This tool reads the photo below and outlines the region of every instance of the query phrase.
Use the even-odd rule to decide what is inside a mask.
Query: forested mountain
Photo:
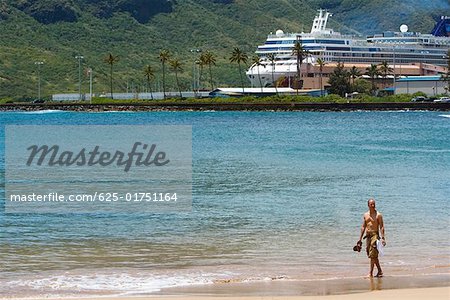
[[[184,64],[180,82],[184,89],[190,89],[193,65],[198,55],[189,50],[196,49],[209,50],[217,56],[217,66],[213,67],[214,80],[219,86],[238,84],[239,78],[235,66],[230,65],[228,58],[233,48],[238,46],[251,57],[258,44],[264,42],[267,34],[281,28],[286,32],[309,31],[312,20],[318,8],[328,9],[334,14],[328,26],[342,32],[362,35],[388,30],[397,30],[402,23],[408,24],[411,31],[430,32],[439,15],[450,15],[450,0],[357,0],[154,0],[0,0],[0,97],[12,96],[16,98],[34,97],[37,87],[37,61],[44,61],[41,67],[42,93],[46,94],[78,92],[78,61],[74,56],[83,55],[82,68],[92,67],[94,74],[94,89],[96,93],[108,91],[109,66],[103,59],[110,53],[120,58],[114,66],[114,79],[115,91],[123,92],[128,88],[144,86],[144,66],[152,65],[156,72],[155,87],[160,82],[161,72],[158,57],[160,49],[167,49]],[[83,71],[83,90],[87,92],[87,77]],[[174,77],[168,73],[168,85],[174,87]]]

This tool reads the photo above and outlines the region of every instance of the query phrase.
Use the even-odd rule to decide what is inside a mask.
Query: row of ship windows
[[[377,42],[386,43],[396,43],[396,44],[404,42],[405,43],[417,43],[422,41],[423,40],[413,39],[395,39],[397,40],[389,39],[380,39],[376,38],[378,39],[369,39],[368,42],[372,42],[377,43]]]
[[[359,63],[357,62],[364,63],[372,63],[370,62],[376,63],[380,63],[386,60],[382,59],[376,58],[372,58],[372,60],[353,58],[348,58],[339,57],[334,59],[341,61],[339,62],[346,62]],[[439,64],[439,61],[427,58],[427,59],[422,58],[418,60],[415,60],[415,62],[427,63],[434,64]],[[408,64],[406,63],[411,63],[411,60],[396,60],[397,65],[398,64],[403,63]]]
[[[393,60],[393,56],[391,55],[378,54],[372,55],[367,55],[361,54],[361,55],[345,53],[333,52],[328,52],[323,56],[328,57],[330,56],[335,58],[349,58],[353,60],[360,58],[364,58],[363,61],[365,61],[368,59],[381,60]],[[442,58],[438,56],[431,57],[431,56],[424,57],[424,56],[411,55],[407,55],[400,58],[396,56],[396,60],[398,63],[405,62],[411,62],[411,60],[423,60],[425,59],[429,61],[441,62]],[[287,62],[293,59],[289,57],[284,58],[280,58],[276,60],[279,62]]]
[[[437,40],[431,40],[431,41],[428,39],[399,39],[395,40],[389,39],[375,39],[373,40],[371,39],[367,41],[373,43],[389,43],[393,44],[406,43],[420,43],[429,44],[429,43],[436,44],[443,44],[447,43],[445,41]]]
[[[317,43],[322,44],[345,45],[349,45],[349,41],[345,40],[332,40],[312,39],[301,40],[302,45],[309,44],[315,44]],[[394,40],[386,39],[388,40],[379,39],[374,40],[368,40],[368,42],[374,44],[378,43],[397,44],[404,42],[405,43],[417,43],[422,42],[426,44],[431,42],[427,40],[412,39],[408,40]],[[265,45],[293,45],[297,40],[269,40],[265,42]],[[439,44],[439,41],[433,41],[433,43]]]
[[[305,49],[309,51],[314,50],[319,50],[324,49],[322,50],[339,51],[353,51],[358,52],[356,51],[365,52],[384,52],[392,50],[388,48],[369,48],[347,47],[332,47],[310,46],[306,46]],[[414,53],[419,54],[431,54],[435,53],[437,55],[442,55],[442,51],[438,50],[428,49],[424,51],[420,50],[411,49],[408,51],[406,51],[403,48],[402,51],[395,50],[395,53],[402,54]],[[269,48],[260,48],[257,50],[263,52],[284,51],[292,51],[292,47],[271,47]]]
[[[342,40],[323,40],[317,39],[319,40],[313,40],[315,39],[310,40],[304,39],[306,40],[301,40],[301,43],[304,44],[320,43],[323,44],[341,44],[345,45],[346,43],[348,46],[349,42],[348,41]],[[297,41],[295,40],[277,40],[273,41],[267,41],[266,40],[265,45],[284,44],[293,44]]]
[[[386,52],[386,51],[405,54],[411,53],[422,54],[426,54],[435,53],[441,55],[442,55],[442,51],[438,50],[429,49],[425,50],[409,49],[402,49],[402,51],[398,51],[396,48],[395,51],[390,51],[394,49],[386,48],[368,48],[348,47],[326,47],[326,50],[348,51],[356,51],[367,52],[365,51],[374,52]]]
[[[392,54],[376,54],[352,53],[346,53],[334,52],[333,56],[352,57],[375,57],[388,58],[392,58],[395,56]],[[425,55],[410,54],[406,54],[401,56],[404,58],[412,59],[417,58],[422,58],[426,57],[430,59],[442,59],[442,55],[429,55],[423,56]]]

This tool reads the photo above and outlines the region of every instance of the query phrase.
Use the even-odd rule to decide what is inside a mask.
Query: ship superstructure
[[[297,70],[297,60],[293,52],[293,48],[296,42],[300,43],[303,48],[310,54],[302,60],[302,69],[303,77],[308,74],[308,70],[320,57],[325,63],[334,64],[339,62],[349,65],[355,64],[362,65],[379,64],[386,61],[391,66],[404,65],[403,69],[407,71],[407,65],[416,64],[423,64],[443,67],[447,65],[447,52],[450,47],[450,38],[441,32],[446,30],[449,21],[447,17],[442,18],[438,29],[433,30],[442,34],[437,35],[408,32],[406,25],[401,25],[402,32],[392,32],[388,31],[383,33],[366,37],[358,37],[341,34],[327,27],[328,20],[333,14],[324,10],[319,10],[315,18],[310,33],[285,33],[281,30],[277,30],[275,34],[269,34],[265,43],[257,48],[256,53],[261,59],[261,65],[252,65],[246,73],[253,86],[270,86],[282,77],[291,78],[295,77]],[[272,63],[268,58],[268,54],[273,54],[275,58]]]

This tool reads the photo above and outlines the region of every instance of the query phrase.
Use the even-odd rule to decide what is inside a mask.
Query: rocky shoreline
[[[388,103],[359,103],[351,102],[349,103],[148,103],[122,104],[118,103],[102,104],[57,103],[32,104],[28,103],[24,104],[0,104],[0,111],[31,111],[54,110],[89,112],[118,111],[354,111],[358,110],[379,111],[406,110],[450,111],[450,103],[420,103],[410,102]]]

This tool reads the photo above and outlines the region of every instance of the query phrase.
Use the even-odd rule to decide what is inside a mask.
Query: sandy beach
[[[340,295],[312,296],[249,296],[245,297],[233,296],[229,296],[225,297],[221,296],[156,296],[134,297],[108,297],[86,298],[69,298],[72,300],[90,299],[91,300],[148,300],[162,299],[169,300],[192,300],[196,299],[207,300],[258,300],[262,299],[279,300],[318,300],[322,299],[331,300],[354,300],[358,299],[373,300],[383,299],[384,300],[419,300],[426,299],[441,300],[446,300],[450,299],[450,287],[438,287],[434,288],[403,289],[381,290],[377,290],[368,292]],[[33,300],[53,299],[51,298],[33,298]],[[1,298],[4,299],[12,299],[10,298]],[[31,298],[27,298],[25,299],[30,300]]]
[[[119,294],[112,294],[107,291],[100,293],[93,294],[87,290],[79,290],[75,293],[29,294],[20,289],[12,293],[7,297],[1,297],[0,299],[27,300],[59,299],[78,300],[84,299],[95,300],[152,300],[156,299],[175,300],[191,300],[195,299],[210,300],[236,300],[240,299],[247,300],[267,299],[278,300],[306,300],[327,299],[331,300],[374,299],[405,299],[410,300],[431,298],[435,300],[450,300],[450,286],[449,274],[435,275],[409,276],[389,276],[381,278],[344,278],[328,280],[301,281],[297,280],[271,280],[263,282],[233,282],[225,281],[208,284],[166,288],[154,293],[140,293],[136,291]]]

